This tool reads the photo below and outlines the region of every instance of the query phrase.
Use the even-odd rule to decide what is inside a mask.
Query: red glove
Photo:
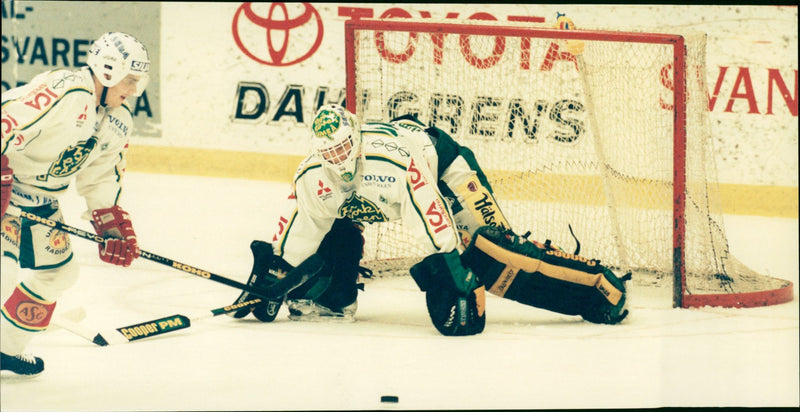
[[[13,181],[13,170],[8,166],[9,162],[7,155],[0,155],[0,218],[5,215],[7,209],[10,202],[11,192]]]
[[[137,238],[132,226],[129,214],[117,205],[110,208],[99,209],[92,211],[92,223],[97,234],[105,238],[105,243],[99,245],[99,249],[100,259],[105,262],[125,267],[130,266],[133,260],[140,256],[140,249],[138,245]]]

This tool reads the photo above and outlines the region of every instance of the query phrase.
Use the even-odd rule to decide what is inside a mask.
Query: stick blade
[[[116,329],[123,337],[129,341],[133,341],[171,332],[177,330],[187,328],[191,326],[191,322],[189,318],[181,314],[177,314],[171,316],[118,328]]]

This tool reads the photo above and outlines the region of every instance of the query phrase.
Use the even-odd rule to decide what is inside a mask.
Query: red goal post
[[[517,233],[534,229],[534,240],[553,239],[560,245],[572,240],[563,234],[568,224],[574,225],[586,256],[599,259],[618,270],[632,270],[637,281],[672,286],[674,307],[722,306],[727,307],[750,307],[776,304],[793,300],[793,285],[789,282],[757,274],[730,255],[722,221],[708,120],[705,81],[705,34],[685,34],[556,29],[542,25],[489,21],[423,21],[411,19],[358,19],[345,22],[347,108],[364,121],[385,121],[399,114],[414,113],[424,122],[440,127],[473,151],[492,182],[497,199]],[[392,222],[387,229],[367,229],[366,259],[379,269],[402,270],[422,256],[415,255],[412,237]]]

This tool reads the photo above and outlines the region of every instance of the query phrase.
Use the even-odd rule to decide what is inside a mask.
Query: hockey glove
[[[105,243],[99,245],[99,254],[102,261],[116,265],[126,267],[130,266],[133,260],[139,256],[141,251],[138,245],[136,234],[133,229],[129,214],[120,207],[116,205],[110,208],[95,209],[92,213],[92,224],[97,234],[106,239]]]
[[[294,268],[281,258],[274,255],[271,244],[255,239],[250,246],[254,258],[253,267],[247,285],[259,288],[266,288],[272,285]],[[270,322],[275,319],[283,302],[285,297],[283,296],[278,298],[269,300],[262,298],[262,302],[256,305],[238,310],[232,313],[233,317],[238,319],[243,318],[251,313],[259,320],[263,322]],[[233,304],[239,304],[252,299],[261,298],[245,291],[241,293]]]
[[[7,155],[0,155],[0,218],[4,216],[10,202],[11,191],[13,182],[13,171],[9,166],[9,161]]]
[[[438,253],[427,257],[410,269],[410,274],[422,291],[426,291],[426,303],[429,315],[433,324],[439,332],[446,336],[461,336],[478,334],[483,331],[485,324],[485,293],[484,288],[473,273],[462,265],[458,251],[446,253]]]

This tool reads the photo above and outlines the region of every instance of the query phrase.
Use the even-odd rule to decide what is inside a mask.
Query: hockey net
[[[793,299],[793,285],[788,281],[760,275],[731,256],[724,231],[708,117],[705,77],[705,34],[697,33],[674,34],[596,30],[558,30],[551,27],[482,21],[419,21],[411,19],[371,20],[346,21],[347,105],[363,121],[382,121],[409,113],[449,133],[461,144],[471,148],[492,185],[498,203],[516,233],[531,232],[530,239],[549,240],[569,251],[577,244],[568,227],[580,242],[582,256],[597,258],[615,270],[634,273],[634,282],[673,287],[673,307],[715,306],[744,307],[778,304]],[[409,267],[424,257],[416,245],[415,237],[405,231],[400,221],[367,226],[364,263],[375,271],[407,273]]]

